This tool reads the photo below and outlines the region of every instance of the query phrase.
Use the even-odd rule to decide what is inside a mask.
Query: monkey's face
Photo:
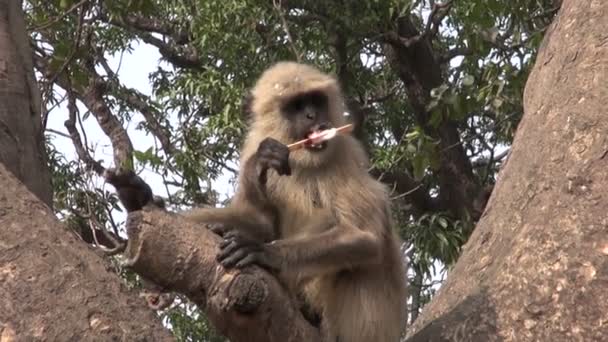
[[[340,126],[344,124],[344,105],[339,85],[334,78],[309,65],[291,62],[279,62],[265,71],[256,83],[251,92],[251,100],[248,112],[252,113],[251,135],[256,137],[254,145],[266,137],[271,137],[285,144],[291,143],[307,138],[313,133],[326,129]],[[295,167],[312,168],[320,167],[333,159],[334,155],[339,149],[340,135],[333,139],[316,145],[310,145],[290,153],[290,159]]]
[[[281,108],[281,113],[289,123],[289,136],[291,140],[295,141],[308,138],[312,134],[333,127],[329,114],[329,104],[327,95],[320,91],[311,91],[311,92],[299,94],[289,99]],[[321,153],[327,149],[329,142],[325,141],[318,144],[310,144],[305,146],[305,150],[309,153]]]

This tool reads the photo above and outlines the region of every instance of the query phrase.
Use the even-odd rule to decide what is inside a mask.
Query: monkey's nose
[[[329,129],[330,127],[329,123],[325,122],[321,123],[316,127],[316,130],[322,131],[323,130]]]

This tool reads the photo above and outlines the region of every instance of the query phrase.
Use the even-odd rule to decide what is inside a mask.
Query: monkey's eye
[[[324,108],[326,107],[328,102],[327,98],[323,93],[319,92],[318,93],[314,93],[310,94],[310,103],[316,108]]]
[[[301,97],[298,97],[289,102],[287,106],[287,111],[293,114],[303,111],[306,105],[306,103],[305,99]]]

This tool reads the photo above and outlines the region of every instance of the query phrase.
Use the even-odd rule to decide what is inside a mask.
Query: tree
[[[606,203],[602,198],[607,186],[604,168],[606,152],[605,137],[608,127],[604,119],[608,98],[607,88],[601,85],[608,74],[604,61],[608,58],[605,33],[608,28],[608,3],[593,2],[584,7],[575,1],[564,1],[560,13],[549,30],[527,84],[524,99],[525,114],[518,128],[511,152],[484,214],[450,276],[409,333],[412,341],[598,341],[606,339],[608,328],[602,323],[606,320],[608,279],[605,274],[608,242],[605,236],[606,223],[602,213],[606,210]],[[570,25],[577,22],[576,30]]]
[[[259,73],[272,62],[281,59],[301,59],[336,74],[344,86],[352,119],[360,125],[356,133],[367,145],[374,162],[371,172],[392,190],[396,221],[406,244],[404,248],[412,264],[411,321],[415,320],[422,306],[429,300],[448,267],[453,264],[483,209],[522,112],[521,93],[538,44],[556,9],[551,1],[511,1],[507,7],[499,0],[439,3],[432,1],[333,2],[232,0],[219,3],[214,1],[30,1],[26,9],[35,52],[35,67],[41,74],[44,103],[54,106],[63,101],[69,103],[66,131],[47,130],[54,139],[71,138],[82,163],[68,161],[50,144],[56,207],[67,223],[87,241],[94,242],[90,232],[95,230],[99,244],[115,249],[113,241],[126,237],[123,227],[112,215],[118,206],[112,192],[98,185],[83,169],[83,165],[97,170],[95,152],[84,126],[94,119],[107,137],[119,137],[121,148],[114,147],[114,166],[127,166],[157,174],[163,180],[154,188],[174,210],[196,205],[220,205],[216,185],[219,177],[236,173],[235,159],[246,123],[238,104]],[[145,93],[126,85],[127,78],[121,76],[120,56],[133,50],[138,42],[156,48],[163,62],[150,75],[153,92]],[[166,313],[177,334],[185,339],[206,336],[207,323],[200,318],[193,324],[183,324],[194,308],[183,302]],[[130,121],[155,139],[151,144],[141,144],[125,128]],[[44,113],[44,123],[62,114]],[[97,224],[92,230],[86,218],[95,216]]]
[[[223,171],[229,172],[244,126],[236,105],[238,99],[261,69],[277,58],[301,58],[335,72],[346,87],[351,115],[363,128],[356,133],[367,143],[375,162],[372,172],[395,189],[394,208],[412,260],[412,339],[439,338],[436,326],[469,327],[467,321],[480,324],[464,332],[477,337],[510,336],[503,328],[509,308],[506,299],[497,306],[495,298],[531,299],[529,295],[495,292],[501,276],[510,275],[519,281],[524,274],[510,261],[511,252],[523,250],[520,240],[503,249],[496,247],[510,240],[488,224],[516,212],[505,189],[521,187],[521,178],[508,174],[518,149],[515,145],[491,203],[464,254],[437,299],[419,320],[416,316],[432,294],[433,267],[453,264],[484,208],[521,113],[521,94],[541,36],[556,10],[552,2],[511,1],[508,6],[496,0],[472,2],[334,2],[283,1],[271,3],[259,1],[230,1],[220,4],[204,1],[155,2],[31,1],[26,9],[34,42],[36,69],[42,73],[44,101],[55,101],[54,86],[62,86],[69,106],[68,133],[86,166],[99,169],[76,125],[91,113],[114,144],[116,167],[149,167],[167,177],[166,185],[177,185],[179,190],[166,193],[172,207],[215,202],[216,194],[208,184]],[[69,179],[86,186],[83,175],[73,164],[65,163],[51,146],[51,164],[59,200],[55,204],[67,223],[89,242],[114,248],[125,235],[107,213],[117,206],[115,197],[98,187],[69,187]],[[152,76],[155,94],[151,98],[125,86],[106,58],[109,54],[126,50],[135,38],[155,46],[173,69],[160,67]],[[135,150],[122,123],[131,120],[133,111],[142,114],[141,127],[156,137],[159,148]],[[181,305],[168,314],[177,337],[190,338],[197,332],[182,321],[189,308]],[[455,294],[465,294],[464,279],[472,280],[470,264],[485,272],[476,283],[488,296],[470,296],[464,304]],[[558,332],[527,319],[523,327],[557,337]],[[558,146],[540,131],[533,131],[538,146]],[[583,16],[566,1],[562,15]],[[93,241],[84,234],[92,231],[109,239]],[[489,266],[480,268],[478,255],[494,262]],[[527,180],[544,179],[545,174],[529,172]],[[486,245],[494,247],[490,252],[470,252]],[[129,234],[131,246],[142,243]],[[449,315],[442,316],[446,307],[455,308]],[[534,318],[545,311],[530,309]],[[512,265],[503,272],[494,265]],[[443,329],[445,335],[454,338],[451,329]],[[92,229],[88,224],[94,216],[96,224]],[[505,204],[494,204],[505,195]],[[528,193],[540,198],[533,187]],[[492,312],[492,306],[505,309]]]
[[[50,208],[51,187],[40,125],[40,99],[33,73],[31,51],[28,45],[22,11],[17,1],[3,0],[0,4],[0,109],[0,122],[2,133],[0,137],[0,223],[2,229],[0,236],[0,306],[0,340],[5,341],[46,339],[51,340],[139,340],[169,340],[170,336],[150,311],[145,309],[126,288],[117,275],[107,270],[113,267],[102,260],[72,233],[60,225]],[[131,320],[133,316],[139,317],[138,321]]]

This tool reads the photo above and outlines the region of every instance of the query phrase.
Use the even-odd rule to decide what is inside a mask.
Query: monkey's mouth
[[[303,146],[308,150],[313,152],[317,152],[322,151],[327,147],[328,141],[324,138],[323,133],[327,126],[323,125],[317,128],[310,131],[306,134],[306,138],[311,140]]]
[[[319,143],[315,143],[317,144],[312,143],[308,143],[304,146],[307,150],[315,152],[322,151],[327,147],[327,142],[323,142]]]

